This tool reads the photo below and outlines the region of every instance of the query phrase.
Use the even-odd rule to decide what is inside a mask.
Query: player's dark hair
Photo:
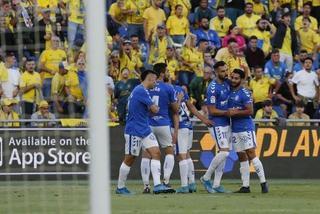
[[[155,71],[151,70],[144,70],[146,71],[142,72],[140,77],[142,82],[143,81],[146,79],[146,78],[148,74],[154,74],[158,76],[158,75]]]
[[[223,61],[219,61],[215,63],[213,67],[215,70],[220,67],[224,66],[227,64]]]
[[[306,57],[303,62],[304,64],[306,60],[310,60],[313,64],[313,58],[311,57]]]
[[[167,64],[165,63],[158,63],[153,66],[153,69],[157,74],[158,77],[161,73],[165,73],[166,72]]]
[[[243,79],[245,78],[245,74],[243,70],[239,69],[235,69],[234,68],[233,73],[239,74],[240,78]]]

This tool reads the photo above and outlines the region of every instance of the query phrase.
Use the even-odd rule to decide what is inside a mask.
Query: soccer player
[[[174,167],[174,155],[173,144],[175,144],[177,136],[179,123],[179,107],[173,86],[163,82],[163,78],[168,72],[167,66],[164,62],[155,64],[153,69],[159,76],[157,81],[155,87],[149,90],[150,96],[155,104],[159,107],[159,111],[154,114],[149,114],[149,121],[152,131],[156,137],[161,147],[161,148],[165,149],[165,159],[163,167],[163,183],[169,187],[169,183],[170,177]],[[144,193],[149,193],[150,191],[149,183],[150,165],[150,156],[145,152],[142,153],[141,168],[141,172],[142,178],[144,185]],[[170,120],[169,111],[171,111],[173,116],[174,124],[174,132],[171,136]]]
[[[124,160],[120,166],[118,182],[116,193],[119,194],[130,194],[131,192],[126,188],[125,183],[131,167],[135,159],[139,154],[142,147],[149,155],[152,158],[151,163],[151,172],[153,177],[154,187],[153,192],[156,194],[161,193],[165,193],[168,189],[165,185],[161,184],[160,177],[161,164],[160,161],[160,152],[157,141],[149,126],[148,113],[150,112],[155,114],[159,112],[159,108],[152,100],[147,89],[155,88],[157,73],[151,70],[147,70],[141,74],[141,79],[142,83],[135,88],[131,94],[128,101],[128,110],[127,121],[125,129],[125,155]]]
[[[228,115],[228,98],[230,91],[230,84],[227,78],[227,67],[225,61],[218,61],[214,66],[216,74],[216,80],[212,81],[209,86],[207,90],[207,103],[209,114],[209,119],[214,123],[214,127],[209,128],[209,131],[212,137],[214,138],[219,149],[219,151],[211,162],[209,167],[205,174],[199,179],[209,193],[213,193],[217,192],[221,193],[225,192],[223,186],[219,185],[221,180],[226,160],[229,154],[231,141],[231,136],[230,119]],[[215,173],[214,181],[212,187],[211,178],[214,171]]]
[[[268,193],[268,188],[266,180],[262,163],[256,155],[255,151],[256,145],[256,140],[254,123],[251,117],[253,113],[253,105],[252,96],[250,92],[241,85],[245,77],[245,72],[239,69],[235,69],[231,75],[231,90],[228,101],[228,114],[231,118],[232,141],[234,150],[238,153],[240,164],[240,169],[241,177],[243,184],[241,188],[236,193],[250,193],[250,189],[249,184],[250,176],[249,161],[252,161],[255,170],[258,175],[261,185],[262,193]]]
[[[175,151],[178,156],[181,182],[181,187],[176,190],[177,193],[189,193],[196,192],[196,186],[194,172],[194,167],[193,162],[190,155],[190,149],[192,148],[193,134],[193,130],[191,121],[189,116],[190,112],[202,121],[206,125],[211,127],[213,123],[201,114],[200,114],[196,108],[192,103],[186,91],[182,87],[178,86],[174,86],[175,90],[178,95],[178,100],[180,105],[179,112],[179,125],[178,136],[176,145],[176,149]]]

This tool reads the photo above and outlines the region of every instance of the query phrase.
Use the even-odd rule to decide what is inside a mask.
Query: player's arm
[[[252,116],[254,112],[253,109],[253,104],[251,103],[247,103],[249,104],[246,104],[244,109],[229,109],[228,111],[228,115],[229,113],[230,117],[239,117]]]
[[[215,105],[209,105],[207,106],[209,114],[213,116],[227,116],[227,111],[223,110],[217,109]]]
[[[192,103],[189,99],[186,103],[187,106],[190,112],[203,122],[204,124],[210,127],[214,125],[213,122],[208,119],[200,113]]]
[[[177,102],[171,103],[170,108],[171,106],[172,115],[173,125],[174,129],[172,137],[173,137],[173,144],[175,144],[177,140],[178,133],[179,127],[179,109],[180,103],[178,100]]]

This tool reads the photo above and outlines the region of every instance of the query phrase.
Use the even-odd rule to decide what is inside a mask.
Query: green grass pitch
[[[239,213],[243,214],[250,213],[263,213],[267,214],[272,213],[297,213],[301,214],[308,213],[320,213],[320,180],[270,180],[270,193],[261,195],[258,181],[254,180],[251,183],[251,194],[207,194],[199,183],[197,193],[189,194],[181,194],[145,195],[141,194],[142,186],[139,181],[128,181],[128,188],[137,194],[130,196],[121,196],[114,194],[115,187],[115,182],[112,183],[112,213],[148,213],[152,214],[171,213],[179,214],[192,213],[206,214],[207,213]],[[89,208],[88,197],[89,190],[87,181],[61,181],[3,182],[0,182],[0,214],[42,214],[47,213],[58,214],[73,213],[75,214],[88,213]],[[240,182],[237,180],[222,180],[225,188],[233,191],[238,189]],[[174,181],[173,186],[178,187],[179,181]]]

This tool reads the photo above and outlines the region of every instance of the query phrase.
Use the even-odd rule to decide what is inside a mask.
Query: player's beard
[[[238,83],[236,83],[232,82],[232,88],[236,89],[237,88],[241,85],[241,81]]]

